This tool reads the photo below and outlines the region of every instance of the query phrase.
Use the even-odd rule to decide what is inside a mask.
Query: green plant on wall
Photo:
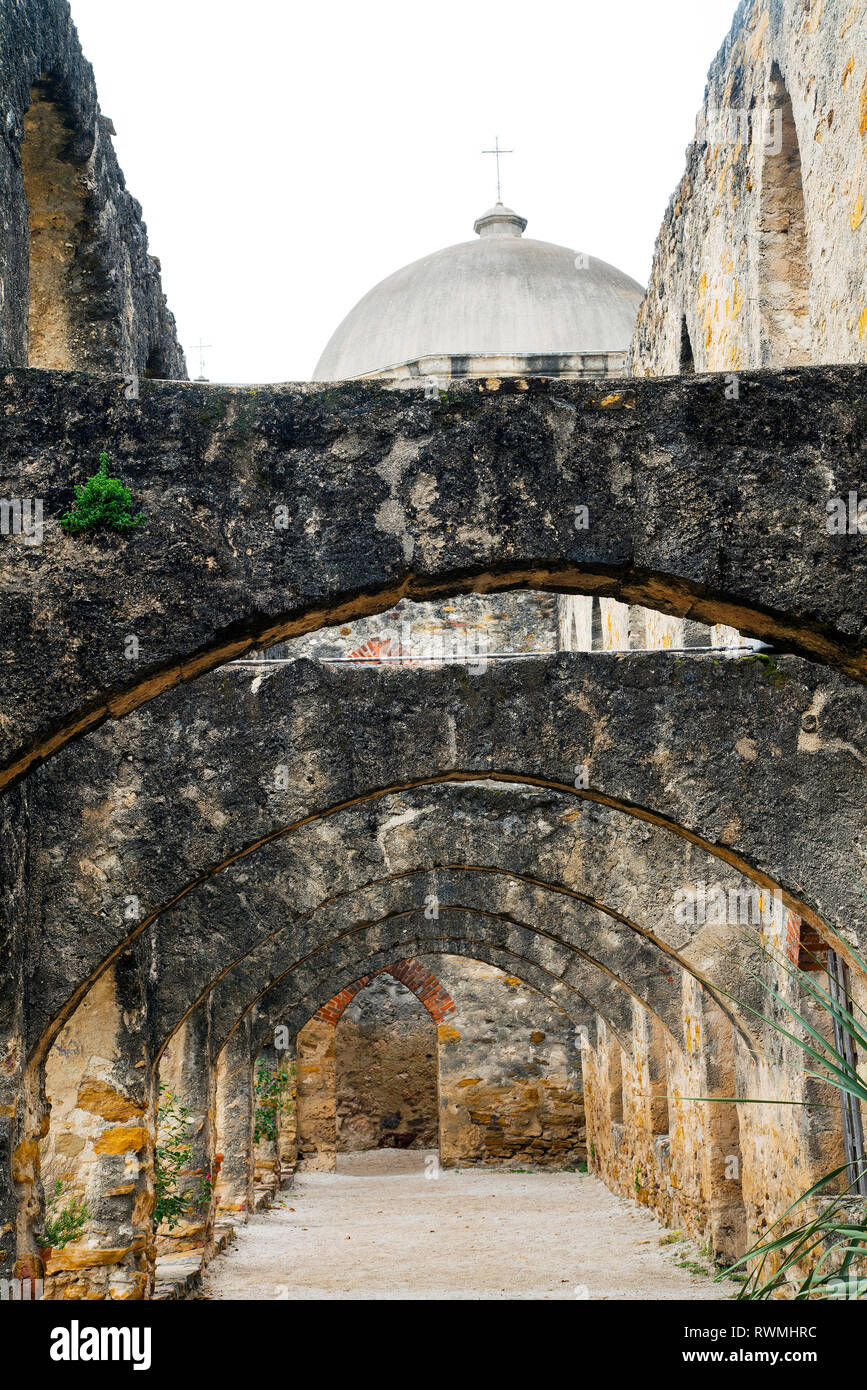
[[[80,1202],[70,1199],[61,1204],[63,1184],[59,1178],[55,1184],[53,1195],[47,1199],[44,1224],[41,1231],[37,1235],[37,1242],[41,1248],[61,1249],[80,1238],[84,1231],[85,1225],[90,1213],[86,1202]]]
[[[155,1228],[164,1223],[173,1230],[182,1219],[193,1215],[209,1206],[213,1189],[212,1175],[191,1172],[193,1160],[190,1113],[165,1084],[161,1082],[157,1124],[157,1140],[154,1151],[154,1178],[156,1199],[153,1219]],[[181,1180],[191,1177],[195,1180],[187,1185]]]
[[[84,484],[75,486],[75,500],[71,508],[62,518],[60,524],[63,530],[71,535],[102,530],[108,530],[121,533],[134,531],[145,524],[145,517],[141,512],[133,514],[132,493],[120,480],[109,475],[110,458],[106,452],[100,452],[98,471]]]
[[[292,1112],[293,1107],[292,1090],[292,1079],[295,1073],[294,1065],[285,1066],[279,1065],[273,1069],[263,1060],[257,1061],[254,1086],[256,1099],[256,1107],[254,1121],[254,1142],[273,1141],[277,1139],[279,1118]]]

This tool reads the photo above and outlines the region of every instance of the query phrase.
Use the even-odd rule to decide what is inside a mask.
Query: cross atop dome
[[[474,230],[480,237],[499,236],[520,237],[526,228],[527,220],[499,201],[495,206],[489,209],[474,222]]]
[[[499,206],[501,200],[500,161],[501,155],[514,153],[514,150],[504,150],[499,147],[498,135],[495,138],[495,148],[491,150],[483,150],[482,154],[490,154],[496,156],[497,201]]]

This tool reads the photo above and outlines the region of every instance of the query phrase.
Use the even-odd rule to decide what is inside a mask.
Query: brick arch
[[[410,957],[379,968],[364,976],[339,991],[312,1016],[318,1020],[336,1026],[352,999],[359,993],[378,975],[388,974],[406,986],[421,1002],[435,1023],[439,1024],[450,1013],[455,1011],[456,1005],[435,975],[414,958]]]

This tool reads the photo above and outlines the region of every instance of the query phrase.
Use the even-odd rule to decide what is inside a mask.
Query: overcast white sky
[[[131,191],[140,200],[192,373],[198,375],[198,358],[188,347],[203,338],[209,379],[235,382],[307,380],[332,330],[368,288],[407,262],[472,235],[473,220],[495,200],[494,160],[479,153],[495,140],[516,152],[503,160],[503,198],[530,221],[526,234],[600,256],[646,283],[655,238],[670,194],[681,176],[710,62],[730,27],[736,0],[438,0],[434,3],[370,0],[70,0],[84,50],[94,67],[102,110],[115,122],[117,151]]]

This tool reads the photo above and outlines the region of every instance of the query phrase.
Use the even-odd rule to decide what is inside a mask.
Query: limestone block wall
[[[216,1215],[230,1213],[245,1216],[253,1209],[254,1183],[253,1139],[254,1113],[254,1095],[250,1021],[247,1016],[229,1038],[219,1054],[216,1072],[216,1161],[217,1177],[215,1189]]]
[[[456,1004],[456,1011],[439,1025],[440,1158],[444,1166],[468,1166],[473,1164],[546,1165],[563,1168],[583,1160],[586,1152],[580,1050],[573,1023],[558,1008],[525,983],[488,964],[450,956],[420,958],[434,968]]]
[[[867,358],[867,10],[859,0],[741,0],[730,32],[713,63],[682,180],[671,197],[658,238],[649,285],[641,306],[632,347],[632,364],[635,375],[659,375],[691,370],[733,372],[753,366],[862,362]]]
[[[67,0],[29,0],[0,7],[0,107],[4,114],[4,139],[0,147],[0,198],[5,213],[0,228],[0,363],[7,365],[186,378],[184,357],[161,286],[159,262],[150,255],[140,206],[127,190],[112,144],[113,123],[100,112],[92,69],[83,57]]]
[[[336,1111],[338,1152],[392,1147],[407,1148],[436,1148],[438,1141],[437,1046],[436,1024],[419,999],[403,984],[388,975],[379,975],[357,994],[336,1024]]]
[[[805,1060],[797,1045],[771,1032],[754,1054],[699,983],[691,976],[683,976],[684,1052],[680,1051],[638,1003],[633,1006],[632,1052],[627,1054],[600,1019],[596,1041],[589,1039],[583,1057],[589,1165],[613,1190],[651,1207],[665,1224],[685,1231],[722,1261],[732,1260],[762,1236],[814,1182],[843,1161],[839,1094],[807,1078]],[[769,961],[767,980],[820,1029],[828,1027],[781,968]],[[771,931],[766,944],[780,948]]]

